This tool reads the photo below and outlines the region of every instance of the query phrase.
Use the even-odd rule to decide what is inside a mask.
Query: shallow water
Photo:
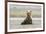
[[[21,23],[24,21],[20,19],[21,20],[17,20],[13,19],[14,20],[10,20],[9,25],[10,25],[10,29],[22,29],[33,28],[40,28],[41,26],[41,20],[32,20],[32,24],[25,25],[21,25]]]

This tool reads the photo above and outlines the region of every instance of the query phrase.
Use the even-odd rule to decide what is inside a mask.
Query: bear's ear
[[[30,12],[30,10],[27,11]]]
[[[27,12],[33,12],[31,10],[27,10]]]

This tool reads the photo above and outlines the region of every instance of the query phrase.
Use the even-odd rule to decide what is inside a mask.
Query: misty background
[[[41,6],[35,5],[21,5],[11,4],[10,7],[10,17],[26,17],[26,14],[28,10],[32,11],[32,17],[41,17]]]

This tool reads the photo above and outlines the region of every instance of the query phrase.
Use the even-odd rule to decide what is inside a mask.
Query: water
[[[33,17],[32,24],[28,25],[30,24],[26,25],[21,25],[21,23],[25,20],[23,19],[25,18],[21,19],[20,18],[16,20],[17,19],[12,18],[14,19],[10,19],[9,26],[10,24],[10,29],[22,29],[33,28],[40,28],[41,26],[41,22],[40,18],[38,19],[39,18],[35,19],[37,18],[34,19]]]

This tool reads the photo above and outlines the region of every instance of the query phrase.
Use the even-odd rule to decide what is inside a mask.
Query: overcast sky
[[[41,6],[35,5],[20,5],[10,4],[10,6],[9,6],[11,11],[16,11],[14,10],[18,11],[22,11],[23,9],[23,11],[27,10],[36,11],[41,11]]]

